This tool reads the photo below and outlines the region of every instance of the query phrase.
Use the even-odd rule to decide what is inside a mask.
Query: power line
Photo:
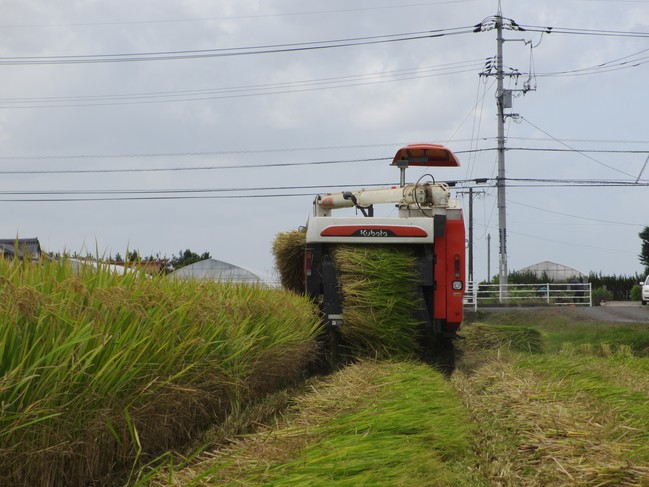
[[[588,29],[572,28],[549,26],[540,26],[519,24],[517,30],[521,31],[540,32],[547,34],[563,34],[576,35],[593,36],[616,37],[624,37],[645,38],[649,37],[649,32],[622,31],[597,29]]]
[[[76,96],[46,97],[19,97],[0,99],[0,107],[5,109],[36,108],[51,108],[126,105],[226,99],[317,91],[326,89],[343,88],[395,82],[458,74],[475,71],[481,64],[481,60],[472,60],[439,65],[410,68],[398,70],[307,80],[207,89],[152,92]]]
[[[268,191],[322,190],[333,193],[341,188],[353,188],[391,186],[394,182],[382,182],[378,183],[359,183],[304,185],[241,187],[195,188],[126,189],[82,189],[10,190],[0,191],[0,195],[27,196],[42,195],[69,195],[142,195],[165,194],[169,195],[178,194],[251,192]],[[562,187],[566,185],[588,187],[615,186],[622,186],[645,187],[649,186],[649,182],[640,184],[629,181],[606,180],[541,179],[523,178],[508,178],[508,181],[525,183],[525,187],[529,187],[531,183],[543,183],[547,187]],[[466,187],[484,187],[487,182],[495,182],[496,178],[472,180],[445,181],[450,185]]]
[[[607,220],[581,216],[557,211],[546,209],[548,208],[542,208],[527,204],[516,201],[510,199],[509,201],[517,205],[533,209],[544,212],[573,218],[595,222],[599,223],[603,223],[619,225],[626,226],[644,226],[639,223],[633,223]]]
[[[559,148],[537,148],[515,147],[509,147],[505,150],[512,151],[521,151],[544,152],[554,152],[587,153],[602,153],[625,154],[649,154],[649,149],[644,150],[600,149],[587,149],[567,148],[563,149]]]
[[[0,155],[0,160],[16,161],[23,160],[99,159],[159,158],[180,157],[199,157],[221,155],[229,155],[304,152],[374,148],[385,147],[399,147],[408,144],[404,140],[378,143],[318,146],[265,148],[253,149],[240,149],[209,151],[156,152],[92,154],[56,154],[34,155]],[[524,137],[508,136],[507,139],[530,141],[555,141],[560,140],[564,142],[620,144],[649,144],[649,140],[621,139],[584,139],[548,137]],[[576,151],[589,152],[595,152],[600,149],[565,149],[566,152]],[[453,139],[456,143],[468,142],[474,142],[474,138]],[[543,151],[552,149],[520,147],[516,150],[526,150],[530,149]],[[458,154],[475,152],[475,150],[456,150]],[[495,137],[480,137],[480,141],[495,140]],[[635,153],[635,151],[622,150],[622,153]],[[480,151],[495,150],[495,148],[484,148]],[[383,157],[379,159],[387,159]]]
[[[614,59],[586,67],[560,71],[544,73],[533,73],[535,77],[554,77],[575,76],[599,74],[615,71],[623,69],[628,69],[638,67],[649,62],[649,56],[645,55],[649,49],[642,49],[642,50]],[[531,75],[532,73],[521,73]]]
[[[554,239],[550,239],[546,237],[541,237],[524,233],[513,231],[512,234],[530,238],[537,241],[542,241],[554,243],[574,247],[575,243],[571,242],[562,241]],[[583,242],[579,242],[580,248],[589,248],[593,249],[611,251],[623,254],[630,255],[634,255],[634,252],[626,250],[616,249],[604,247],[596,246]]]
[[[392,183],[373,183],[364,185],[354,184],[328,185],[309,185],[287,186],[243,187],[199,188],[135,189],[82,189],[60,190],[18,190],[0,191],[0,195],[103,195],[126,194],[180,194],[233,192],[264,191],[288,191],[312,189],[314,190],[319,189],[331,190],[331,188],[348,188],[385,186],[389,186]]]
[[[0,102],[5,103],[34,102],[54,102],[85,101],[140,98],[145,97],[159,97],[201,95],[215,93],[224,93],[281,88],[294,86],[327,84],[343,81],[380,77],[408,75],[432,72],[448,69],[465,68],[463,67],[474,68],[483,62],[482,58],[463,61],[459,61],[434,65],[420,66],[399,69],[313,79],[243,85],[228,87],[185,90],[152,91],[144,92],[62,96],[32,97],[18,97],[0,98]]]
[[[632,176],[631,174],[626,172],[607,164],[600,161],[584,153],[584,151],[579,150],[571,146],[557,138],[554,137],[550,134],[534,124],[521,115],[520,119],[524,121],[536,129],[540,131],[546,135],[553,138],[557,142],[589,159],[594,162],[602,166],[625,175],[628,176]]]
[[[0,155],[0,160],[35,160],[58,159],[102,159],[125,158],[152,158],[210,156],[217,155],[260,154],[268,153],[299,152],[306,151],[311,152],[316,151],[350,149],[360,149],[378,147],[395,147],[404,145],[404,142],[387,142],[378,144],[362,144],[327,146],[289,147],[249,149],[239,149],[212,151],[156,152],[132,153],[104,154],[57,154],[14,156]],[[463,139],[460,141],[468,141],[468,139]]]
[[[244,169],[255,169],[302,166],[345,164],[370,162],[391,161],[393,157],[373,157],[371,158],[288,162],[266,163],[246,163],[218,165],[133,168],[65,169],[38,169],[0,170],[0,174],[9,175],[46,174],[83,174],[165,172],[204,171]],[[121,154],[103,155],[92,155],[88,154],[70,155],[16,156],[0,156],[0,160],[25,160],[94,159],[182,157],[232,154],[240,151],[215,151],[213,152],[166,153]],[[569,153],[603,153],[626,154],[649,154],[649,150],[576,149],[509,147],[508,151],[556,152]],[[496,147],[486,147],[478,149],[457,150],[453,153],[460,155],[496,151]],[[319,150],[344,148],[342,147],[290,149],[247,151],[242,152],[277,152],[293,150],[307,150],[312,151]],[[369,146],[343,146],[347,148],[368,147],[376,147],[371,145]],[[393,146],[400,144],[383,144]],[[622,171],[619,171],[626,175],[630,175]]]
[[[96,198],[91,197],[77,198],[36,198],[14,199],[0,199],[0,202],[11,203],[28,202],[32,203],[55,202],[90,202],[113,201],[142,201],[165,200],[179,200],[202,199],[226,199],[277,198],[314,196],[314,193],[303,193],[277,194],[269,193],[271,194],[219,195],[197,195],[151,196],[141,196],[108,197]]]
[[[620,139],[594,139],[572,138],[560,138],[565,142],[595,143],[618,144],[649,144],[649,140]],[[508,136],[507,138],[510,140],[517,140],[540,141],[556,141],[556,139],[551,137],[530,137]]]
[[[649,63],[649,56],[635,57],[636,56],[649,52],[649,48],[624,57],[583,68],[545,73],[534,73],[538,77],[554,77],[577,76],[581,76],[606,73],[626,69],[636,68],[645,64]]]
[[[509,179],[507,180],[517,182],[520,184],[511,184],[510,187],[525,188],[541,187],[546,188],[551,187],[555,188],[560,187],[587,187],[591,188],[600,187],[629,187],[642,188],[649,187],[649,182],[645,181],[640,182],[630,181],[608,181],[604,180],[597,182],[598,181],[585,182],[575,181],[575,182],[567,180],[563,182],[560,181],[548,182],[542,180],[524,179]]]
[[[473,32],[473,27],[457,27],[453,28],[371,36],[357,37],[317,41],[225,48],[129,53],[117,53],[85,55],[28,56],[0,57],[0,65],[39,65],[72,64],[118,63],[127,62],[160,61],[226,57],[307,51],[356,46],[408,41],[464,34]]]
[[[212,166],[175,167],[167,168],[127,168],[105,169],[81,169],[59,170],[1,170],[0,174],[81,174],[104,173],[123,173],[156,172],[193,171],[216,170],[262,168],[268,168],[321,165],[383,161],[392,160],[392,158],[379,157],[379,158],[354,159],[336,160],[312,161],[292,162],[280,163],[244,164]]]
[[[413,3],[409,4],[389,5],[357,8],[310,11],[286,12],[263,14],[240,15],[213,17],[176,19],[157,19],[126,21],[118,21],[86,22],[59,24],[24,24],[0,25],[0,29],[47,28],[98,26],[123,25],[159,24],[178,23],[188,23],[222,21],[228,21],[250,19],[296,16],[305,16],[338,13],[359,12],[381,10],[399,9],[437,5],[473,2],[476,0],[442,0],[440,1]]]

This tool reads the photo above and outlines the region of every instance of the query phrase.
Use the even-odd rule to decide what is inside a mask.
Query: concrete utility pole
[[[469,229],[468,236],[469,254],[468,256],[469,260],[468,267],[469,281],[473,283],[473,188],[469,188]]]
[[[491,279],[491,235],[487,233],[487,281],[488,283]]]
[[[513,92],[522,92],[523,94],[536,89],[532,82],[532,73],[530,73],[530,79],[524,84],[522,89],[504,89],[504,77],[517,77],[521,74],[517,71],[505,73],[503,65],[503,46],[506,41],[521,41],[532,46],[531,42],[521,39],[504,39],[503,30],[525,31],[514,20],[503,18],[500,2],[499,2],[497,15],[487,19],[476,26],[475,32],[495,29],[497,33],[497,55],[494,63],[490,60],[481,76],[495,76],[497,83],[496,99],[497,103],[497,138],[498,172],[496,181],[499,228],[499,288],[501,300],[507,298],[508,273],[507,262],[506,184],[505,165],[505,121],[507,117],[518,117],[518,114],[505,113],[505,109],[512,108]]]
[[[468,281],[472,282],[474,279],[474,270],[473,234],[474,236],[473,227],[473,202],[474,194],[484,194],[484,191],[480,190],[476,192],[473,187],[469,187],[468,191],[469,199],[468,229]],[[475,182],[479,184],[486,182],[486,179],[476,179]],[[462,191],[457,191],[456,194],[465,194],[468,192]]]
[[[505,168],[504,105],[505,106],[503,83],[504,79],[503,64],[503,23],[502,14],[499,7],[498,15],[496,17],[497,43],[496,73],[497,79],[497,92],[498,126],[497,130],[498,162],[497,191],[497,200],[499,223],[499,283],[500,299],[507,298],[508,271],[507,268],[507,241],[506,218],[506,191]]]

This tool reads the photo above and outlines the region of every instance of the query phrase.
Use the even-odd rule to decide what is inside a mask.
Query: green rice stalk
[[[160,452],[175,448],[209,423],[218,420],[264,392],[299,380],[314,352],[320,318],[310,301],[290,293],[261,287],[205,282],[178,282],[131,273],[121,276],[101,267],[98,271],[87,266],[75,272],[67,261],[32,263],[0,260],[0,413],[0,485],[87,485],[129,469],[137,459],[147,461]]]
[[[406,356],[415,352],[419,346],[417,342],[422,323],[414,317],[423,304],[419,295],[417,274],[415,270],[415,257],[406,249],[377,246],[337,246],[332,253],[343,297],[343,325],[340,330],[347,347],[352,355]]]

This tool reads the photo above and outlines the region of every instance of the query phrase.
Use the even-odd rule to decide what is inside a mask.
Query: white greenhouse
[[[549,279],[556,282],[567,282],[573,279],[583,280],[583,282],[587,282],[589,276],[575,269],[558,263],[548,261],[544,261],[521,269],[517,272],[525,273],[529,272],[535,274],[538,278],[542,278],[545,275]]]
[[[207,259],[183,267],[169,274],[169,279],[184,280],[208,280],[224,282],[259,284],[266,282],[263,278],[252,272],[243,268],[226,262],[214,259]]]

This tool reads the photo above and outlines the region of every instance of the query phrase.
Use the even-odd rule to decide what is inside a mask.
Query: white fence
[[[592,288],[591,283],[554,283],[532,284],[506,284],[501,291],[500,284],[487,284],[468,282],[463,303],[476,309],[480,307],[490,306],[507,305],[529,306],[542,305],[550,306],[554,305],[561,306],[592,306]]]

